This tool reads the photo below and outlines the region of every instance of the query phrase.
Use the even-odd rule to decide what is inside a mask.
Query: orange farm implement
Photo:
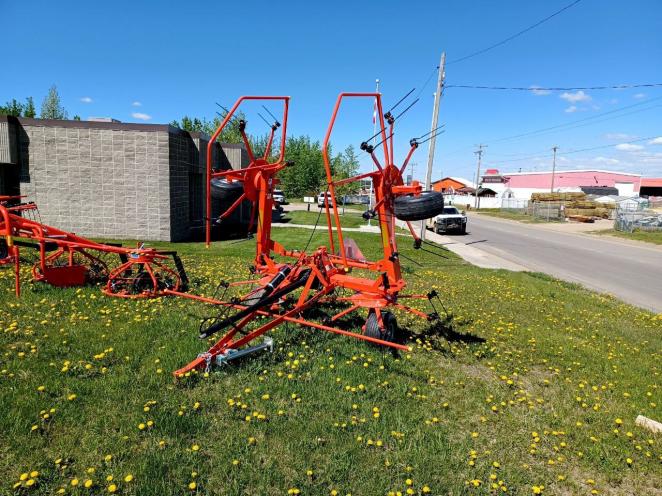
[[[119,245],[99,243],[39,222],[37,205],[31,202],[21,204],[21,196],[0,196],[0,264],[15,266],[15,281],[16,295],[20,295],[20,259],[19,247],[36,249],[40,257],[32,267],[33,280],[59,287],[81,286],[88,283],[104,283],[102,291],[109,296],[128,298],[141,298],[162,296],[166,290],[185,291],[188,281],[181,261],[174,251],[162,251],[144,247],[130,248]],[[107,258],[110,253],[118,256],[119,264],[109,264]],[[174,264],[174,269],[166,264],[171,258]]]
[[[320,246],[311,251],[286,248],[270,238],[274,188],[278,184],[277,173],[292,164],[285,161],[286,133],[289,97],[273,96],[269,97],[251,96],[241,97],[227,113],[209,143],[214,142],[234,117],[243,102],[255,100],[283,105],[282,121],[274,119],[266,149],[260,157],[256,156],[246,133],[246,122],[240,119],[238,125],[251,162],[246,168],[226,171],[211,170],[211,146],[207,154],[206,243],[210,246],[212,222],[221,223],[246,199],[252,203],[252,217],[257,216],[256,253],[252,270],[254,279],[231,283],[221,282],[220,286],[226,288],[252,284],[252,289],[240,297],[227,300],[180,292],[175,288],[165,288],[162,293],[184,297],[221,307],[218,315],[202,322],[199,338],[206,339],[219,332],[226,333],[205,352],[174,373],[178,377],[268,346],[271,342],[251,347],[245,347],[260,336],[282,324],[293,324],[351,337],[396,350],[407,350],[401,339],[393,310],[397,309],[430,321],[438,317],[431,300],[437,295],[434,291],[424,294],[405,294],[396,239],[396,218],[406,222],[414,239],[414,246],[418,248],[422,245],[410,222],[430,218],[443,210],[443,196],[439,193],[426,191],[415,181],[408,185],[404,185],[403,174],[419,142],[413,138],[404,162],[399,166],[394,165],[393,133],[396,118],[390,112],[382,113],[381,93],[341,93],[337,99],[324,141],[323,155],[327,181],[324,210],[328,232],[328,246]],[[345,179],[334,181],[328,152],[331,135],[342,101],[351,98],[362,98],[375,103],[380,131],[360,146],[370,155],[375,165],[374,171]],[[374,206],[364,214],[364,218],[376,218],[380,229],[383,254],[379,260],[368,261],[353,240],[344,238],[334,189],[344,183],[371,179],[375,196]],[[343,329],[338,325],[343,317],[361,311],[367,312],[361,333]],[[232,196],[230,208],[212,219],[212,197],[214,190]],[[411,299],[429,299],[433,312],[427,314],[402,302]],[[278,156],[269,159],[275,133],[281,127]],[[341,310],[313,321],[314,314],[327,307]],[[434,130],[419,139],[438,131]],[[368,144],[374,138],[375,145]]]

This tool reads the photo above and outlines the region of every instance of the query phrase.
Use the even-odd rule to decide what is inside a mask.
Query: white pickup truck
[[[467,217],[464,211],[460,212],[455,206],[445,206],[442,213],[427,220],[427,227],[436,233],[439,234],[451,231],[455,231],[466,235]]]

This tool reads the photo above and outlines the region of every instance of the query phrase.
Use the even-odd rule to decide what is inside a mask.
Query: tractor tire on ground
[[[424,220],[435,216],[439,214],[443,211],[444,201],[442,193],[434,191],[424,191],[418,196],[401,196],[396,198],[394,204],[394,212],[396,217],[401,220],[410,221]]]
[[[376,312],[371,310],[366,321],[364,335],[390,342],[397,342],[399,335],[396,317],[391,312],[385,311],[381,311],[382,320],[385,328],[380,330]]]
[[[235,181],[229,183],[227,180],[215,178],[211,180],[211,195],[214,200],[236,200],[244,192],[243,183]]]

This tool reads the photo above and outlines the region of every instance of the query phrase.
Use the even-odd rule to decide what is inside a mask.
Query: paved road
[[[459,253],[470,248],[474,254],[481,253],[503,259],[508,262],[522,266],[529,270],[543,272],[564,280],[579,283],[593,290],[609,293],[629,303],[662,313],[662,248],[625,242],[604,236],[558,232],[541,227],[474,214],[470,216],[468,223],[468,234],[464,236],[439,236],[441,243],[453,243],[447,247]]]

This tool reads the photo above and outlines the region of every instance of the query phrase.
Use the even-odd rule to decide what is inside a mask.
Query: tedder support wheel
[[[238,181],[229,182],[225,179],[215,178],[211,180],[211,195],[213,199],[220,200],[236,200],[244,191],[243,183]]]
[[[396,317],[390,312],[382,310],[381,315],[384,326],[384,329],[380,329],[376,312],[371,310],[369,313],[366,321],[364,335],[390,342],[397,342],[399,335]]]
[[[394,212],[396,217],[401,220],[410,221],[424,220],[435,216],[443,212],[444,202],[442,193],[434,191],[423,191],[417,196],[400,196],[395,198],[394,205]]]

